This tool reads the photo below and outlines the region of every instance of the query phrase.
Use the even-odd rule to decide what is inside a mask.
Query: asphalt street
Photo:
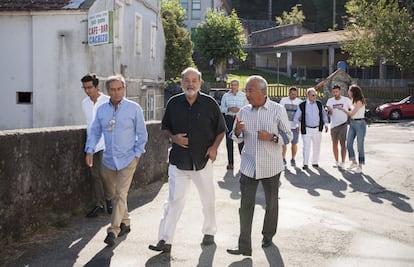
[[[5,266],[92,266],[96,267],[117,266],[233,266],[327,266],[331,267],[360,266],[414,266],[414,125],[414,121],[403,121],[396,123],[371,124],[368,129],[366,140],[366,163],[361,174],[336,169],[334,164],[329,133],[323,133],[320,165],[319,169],[310,168],[307,172],[301,169],[302,149],[300,140],[296,168],[288,166],[281,177],[279,222],[278,231],[273,240],[274,245],[265,249],[261,248],[261,230],[265,206],[263,192],[259,186],[253,226],[253,251],[251,257],[228,255],[226,249],[236,247],[239,231],[238,211],[240,198],[238,178],[239,157],[235,150],[236,170],[226,171],[227,160],[224,140],[220,146],[218,158],[214,164],[214,177],[216,188],[216,208],[218,227],[214,245],[204,247],[200,246],[202,219],[201,207],[196,189],[192,188],[177,228],[171,254],[160,254],[148,249],[148,245],[156,243],[158,225],[168,190],[167,183],[156,183],[129,194],[129,208],[132,220],[130,233],[118,239],[115,246],[109,249],[103,242],[109,220],[108,215],[102,215],[97,218],[89,219],[79,216],[72,221],[67,228],[41,235],[35,235],[32,241],[21,245],[16,251],[14,260],[8,262]]]

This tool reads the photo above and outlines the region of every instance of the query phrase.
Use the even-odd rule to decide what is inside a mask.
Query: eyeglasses
[[[115,120],[113,119],[112,118],[109,122],[109,126],[108,131],[111,132],[112,131],[115,124]]]
[[[317,95],[315,94],[310,94],[312,95],[308,95],[313,97]]]

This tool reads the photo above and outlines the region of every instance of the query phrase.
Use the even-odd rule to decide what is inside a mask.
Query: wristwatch
[[[278,141],[279,137],[275,134],[273,134],[272,141],[276,143],[278,143]]]

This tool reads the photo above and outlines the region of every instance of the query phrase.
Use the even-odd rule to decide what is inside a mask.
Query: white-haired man
[[[328,119],[327,114],[321,102],[317,98],[317,93],[315,88],[307,88],[307,97],[306,101],[302,102],[296,112],[293,120],[299,130],[299,120],[300,122],[300,128],[302,136],[303,144],[303,165],[302,169],[307,170],[310,156],[310,152],[311,146],[313,151],[312,156],[312,165],[315,169],[319,167],[320,148],[322,137],[322,131],[325,126],[326,133],[328,130]]]

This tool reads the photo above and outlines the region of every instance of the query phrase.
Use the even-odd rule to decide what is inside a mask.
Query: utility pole
[[[336,26],[335,27],[336,21],[336,0],[333,0],[333,20],[332,29],[335,30]]]

